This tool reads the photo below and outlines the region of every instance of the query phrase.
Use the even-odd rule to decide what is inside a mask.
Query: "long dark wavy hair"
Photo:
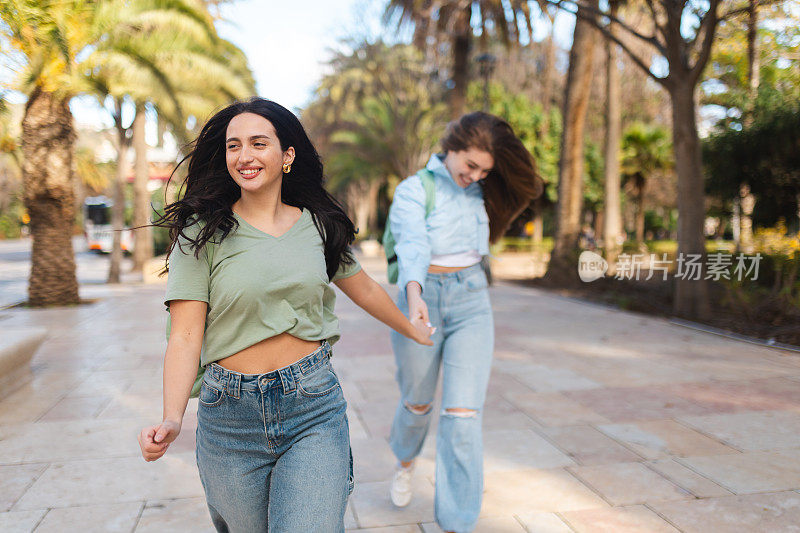
[[[535,163],[531,155],[506,121],[496,116],[479,111],[467,114],[449,124],[441,143],[444,151],[460,151],[474,148],[490,153],[494,160],[494,166],[485,178],[480,181],[484,196],[484,201],[490,223],[490,241],[494,243],[501,238],[513,220],[536,198],[543,193],[544,182],[537,172]]]
[[[298,118],[288,110],[275,102],[257,96],[245,101],[237,101],[219,111],[205,123],[188,156],[178,163],[170,179],[181,165],[188,160],[187,176],[183,185],[185,192],[181,199],[166,206],[164,214],[153,225],[168,228],[171,242],[167,255],[167,261],[180,237],[188,240],[196,258],[207,242],[219,243],[239,224],[233,216],[232,205],[241,197],[241,190],[230,175],[226,165],[226,132],[229,122],[236,116],[243,113],[252,113],[262,116],[274,126],[283,152],[294,146],[295,157],[289,174],[282,175],[281,199],[284,204],[309,210],[323,241],[327,275],[331,280],[341,263],[350,264],[355,261],[348,247],[355,239],[355,227],[337,200],[323,188],[323,167],[321,159]],[[183,233],[186,228],[202,221],[203,226],[194,239]]]

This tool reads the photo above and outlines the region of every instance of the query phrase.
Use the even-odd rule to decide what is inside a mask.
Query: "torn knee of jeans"
[[[417,415],[424,415],[428,413],[431,409],[431,404],[417,404],[417,405],[406,402],[405,407],[410,413]]]
[[[478,411],[474,409],[460,408],[448,408],[443,410],[441,414],[446,416],[450,416],[456,418],[474,418],[478,416]]]

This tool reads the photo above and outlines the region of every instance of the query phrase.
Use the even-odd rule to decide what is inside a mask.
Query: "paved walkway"
[[[660,320],[570,301],[539,291],[500,283],[491,289],[497,326],[497,345],[485,416],[485,497],[478,532],[653,532],[668,531],[707,532],[800,531],[800,356],[683,329]],[[0,531],[211,531],[194,459],[195,399],[190,403],[182,435],[161,461],[144,463],[135,438],[141,427],[161,418],[161,364],[164,348],[163,286],[84,286],[82,296],[100,298],[96,303],[68,310],[4,311],[0,325],[46,325],[51,335],[34,358],[32,379],[10,394],[0,394]],[[415,500],[405,510],[393,509],[386,493],[394,462],[386,440],[397,395],[387,331],[341,295],[337,308],[344,336],[334,348],[334,361],[348,400],[357,482],[347,513],[348,529],[390,533],[439,531],[432,523],[433,438],[429,439],[417,468]],[[366,267],[381,279],[380,261]]]

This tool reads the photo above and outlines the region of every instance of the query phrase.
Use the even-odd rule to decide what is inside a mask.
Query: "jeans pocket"
[[[301,378],[298,383],[298,390],[301,395],[310,398],[318,398],[329,394],[339,388],[339,381],[337,377],[333,372],[329,362],[328,362]]]
[[[205,379],[202,383],[198,399],[200,404],[206,407],[214,407],[220,404],[224,397],[223,391],[214,386],[210,385]]]
[[[467,278],[464,281],[465,288],[470,292],[480,292],[488,287],[488,283],[486,275],[482,270],[480,270],[471,275]]]

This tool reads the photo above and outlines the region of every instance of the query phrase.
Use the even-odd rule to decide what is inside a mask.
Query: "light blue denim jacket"
[[[425,194],[420,177],[413,175],[404,180],[396,187],[389,216],[389,223],[396,242],[395,249],[399,265],[398,285],[403,292],[409,281],[417,281],[424,292],[426,276],[432,255],[450,254],[476,250],[482,255],[489,255],[489,220],[485,209],[482,189],[479,183],[473,183],[464,189],[458,186],[438,155],[433,154],[425,167],[435,175],[435,206],[426,220],[425,213]]]

